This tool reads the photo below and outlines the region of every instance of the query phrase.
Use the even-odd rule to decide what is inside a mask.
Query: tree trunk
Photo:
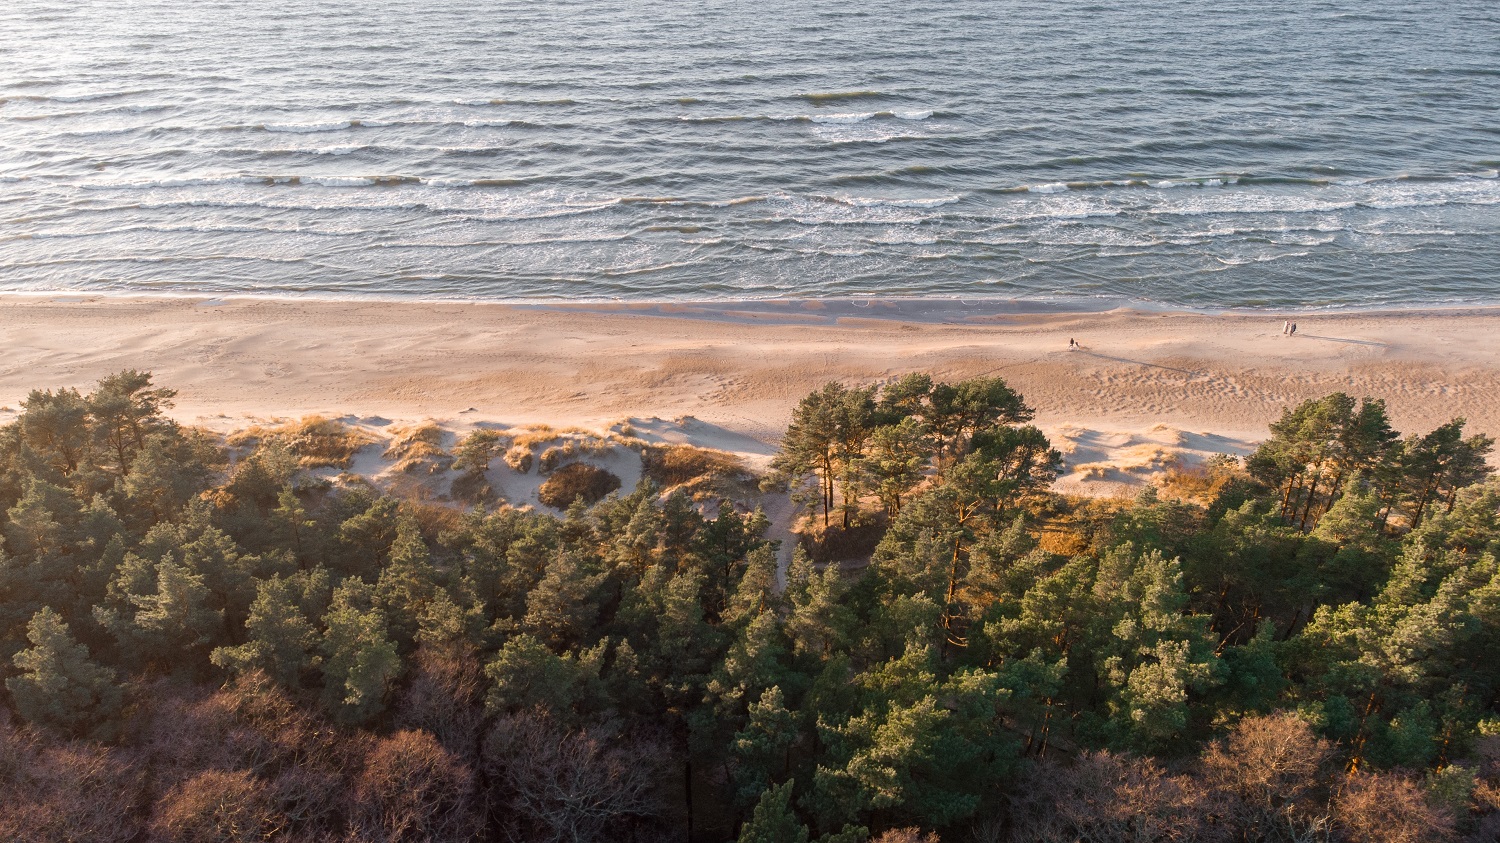
[[[1321,474],[1314,474],[1312,485],[1309,487],[1307,498],[1298,521],[1298,529],[1305,532],[1307,528],[1306,525],[1309,514],[1316,496]]]

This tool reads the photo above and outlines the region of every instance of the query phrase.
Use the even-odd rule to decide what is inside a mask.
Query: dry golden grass
[[[1106,478],[1111,471],[1117,468],[1114,464],[1106,462],[1095,462],[1091,463],[1080,464],[1073,467],[1074,472],[1080,475],[1085,480]]]
[[[689,445],[649,446],[643,453],[643,472],[661,487],[666,488],[682,485],[701,478],[735,477],[747,474],[744,464],[739,458],[725,452],[700,448]]]
[[[511,470],[521,474],[529,474],[535,458],[529,445],[515,444],[506,451],[503,460]]]
[[[1185,444],[1186,438],[1183,431],[1161,423],[1158,423],[1151,428],[1151,432],[1161,435],[1168,440],[1167,444],[1178,446]]]
[[[1059,527],[1049,527],[1041,530],[1038,535],[1038,547],[1043,551],[1064,556],[1072,556],[1080,554],[1087,550],[1088,544],[1086,538],[1076,531]]]
[[[512,431],[512,443],[514,447],[530,449],[538,445],[550,442],[558,438],[559,434],[555,429],[548,425],[537,425]]]
[[[580,454],[583,450],[575,440],[567,440],[560,445],[547,448],[541,453],[539,461],[539,473],[545,476],[550,474],[566,461]]]
[[[226,436],[225,443],[233,447],[254,446],[264,442],[276,441],[298,458],[300,467],[307,468],[332,467],[342,469],[349,468],[355,452],[377,440],[369,433],[349,427],[338,421],[311,414],[300,420],[270,427],[256,426]]]
[[[1216,499],[1231,483],[1248,480],[1236,458],[1216,455],[1200,466],[1177,466],[1170,469],[1157,481],[1162,495],[1167,497],[1206,505]]]
[[[1124,449],[1117,454],[1113,460],[1075,465],[1074,470],[1087,478],[1102,478],[1108,475],[1111,470],[1136,474],[1157,472],[1170,469],[1180,464],[1181,454],[1162,446],[1153,444],[1141,444]]]
[[[446,471],[454,460],[442,446],[445,433],[435,424],[425,423],[412,426],[393,429],[394,437],[384,453],[385,457],[394,461],[393,468],[401,473],[434,475]]]

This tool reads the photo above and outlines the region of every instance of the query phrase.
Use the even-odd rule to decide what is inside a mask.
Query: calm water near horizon
[[[653,300],[889,296],[1019,299],[1076,307],[1136,302],[1169,307],[1379,307],[1500,301],[1500,5],[1489,0],[1353,0],[1219,3],[1202,0],[757,2],[370,0],[365,3],[9,0],[0,18],[0,290],[403,297],[477,299]]]

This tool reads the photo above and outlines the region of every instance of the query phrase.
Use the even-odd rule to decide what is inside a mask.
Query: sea
[[[604,302],[878,298],[952,299],[1060,308],[1379,308],[1500,303],[1500,3],[1489,0],[616,0],[6,0],[0,17],[0,292]]]

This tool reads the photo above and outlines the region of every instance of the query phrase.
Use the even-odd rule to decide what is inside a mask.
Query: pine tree
[[[135,457],[145,446],[151,434],[175,428],[174,424],[162,414],[171,407],[176,390],[151,387],[152,376],[148,373],[132,370],[125,370],[101,379],[87,401],[89,411],[93,417],[95,437],[112,466],[110,470],[122,479],[130,475]]]
[[[733,736],[729,749],[734,759],[733,778],[736,785],[736,801],[747,806],[755,801],[770,787],[772,782],[788,773],[791,766],[791,749],[800,736],[796,715],[786,708],[784,694],[779,686],[771,686],[749,705],[747,723]]]
[[[781,785],[768,789],[760,796],[749,821],[742,825],[737,843],[809,843],[810,833],[807,827],[801,823],[791,808],[791,799],[794,782],[789,781]]]
[[[259,582],[257,597],[251,605],[246,627],[250,640],[236,647],[219,647],[211,655],[211,662],[233,673],[243,673],[253,669],[261,669],[285,686],[296,687],[304,670],[316,661],[313,653],[318,642],[317,633],[297,605],[295,592],[290,582],[279,577]]]
[[[521,627],[556,648],[563,649],[580,643],[598,618],[600,590],[606,579],[606,574],[592,570],[591,560],[582,559],[578,553],[560,549],[550,561],[543,576],[527,597],[525,614]]]
[[[324,660],[324,680],[323,699],[328,710],[340,721],[356,724],[367,722],[384,711],[386,694],[402,670],[396,644],[389,638],[385,620],[379,611],[371,606],[368,588],[355,581],[347,581],[335,591],[333,604],[324,618],[326,629],[322,644]]]
[[[48,607],[37,612],[28,625],[27,637],[32,646],[16,654],[13,660],[22,673],[5,681],[20,716],[33,723],[56,728],[75,734],[103,734],[111,728],[109,721],[119,710],[123,694],[115,682],[115,672],[93,662],[86,648],[76,642],[67,625],[56,611]]]
[[[558,655],[533,636],[522,633],[508,641],[484,668],[485,677],[492,683],[485,700],[487,711],[492,714],[514,713],[538,709],[565,723],[577,723],[605,707],[606,700],[601,673],[607,642],[577,654]]]

